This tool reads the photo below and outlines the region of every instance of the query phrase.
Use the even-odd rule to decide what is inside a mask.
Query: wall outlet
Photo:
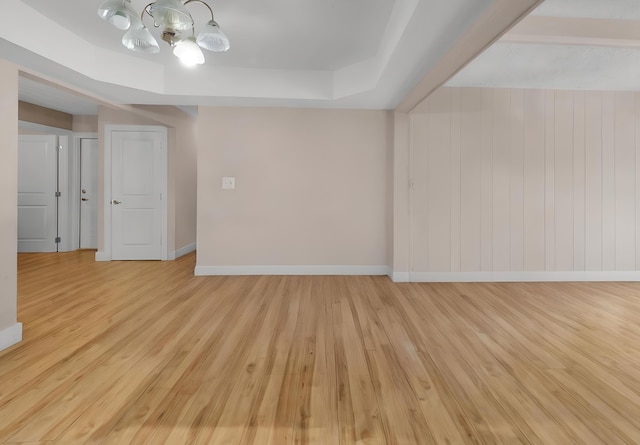
[[[235,189],[235,177],[223,177],[222,180],[222,189],[226,189],[227,190],[231,189]]]

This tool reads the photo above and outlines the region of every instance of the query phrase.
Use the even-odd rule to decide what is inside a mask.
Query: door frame
[[[112,261],[112,206],[110,205],[112,190],[112,132],[117,131],[148,132],[158,132],[161,136],[161,148],[162,155],[160,159],[161,167],[160,166],[161,191],[162,195],[161,224],[162,241],[161,260],[165,261],[169,259],[168,238],[168,148],[167,150],[168,131],[167,127],[162,126],[140,125],[104,125],[104,142],[103,146],[104,154],[102,158],[104,166],[103,195],[103,200],[102,204],[103,212],[103,231],[102,235],[103,243],[103,250],[96,253],[96,261]]]
[[[72,138],[71,151],[72,159],[71,163],[70,190],[69,194],[71,203],[70,208],[70,227],[69,232],[70,242],[69,246],[71,250],[79,250],[80,202],[80,148],[82,139],[98,139],[98,133],[74,133]]]

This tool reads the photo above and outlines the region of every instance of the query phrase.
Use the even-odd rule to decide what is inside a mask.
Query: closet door
[[[53,135],[21,135],[19,139],[18,156],[18,252],[57,252],[57,205],[58,177],[57,137]]]

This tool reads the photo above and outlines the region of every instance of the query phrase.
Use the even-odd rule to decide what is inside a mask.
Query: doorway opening
[[[79,209],[78,222],[79,226],[78,245],[79,249],[92,249],[97,250],[98,246],[98,179],[99,155],[98,138],[83,138],[79,140],[78,154],[79,158]]]

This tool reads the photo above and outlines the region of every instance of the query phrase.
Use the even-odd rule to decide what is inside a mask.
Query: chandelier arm
[[[141,22],[143,22],[143,19],[145,12],[151,17],[153,18],[153,16],[149,13],[148,9],[154,2],[147,4],[143,9],[141,13],[140,18]],[[155,26],[155,23],[154,24]]]
[[[214,20],[214,15],[212,9],[205,1],[201,0],[187,0],[183,5],[185,6],[190,3],[193,2],[197,2],[201,3],[206,6],[209,10],[211,14],[211,20]]]

